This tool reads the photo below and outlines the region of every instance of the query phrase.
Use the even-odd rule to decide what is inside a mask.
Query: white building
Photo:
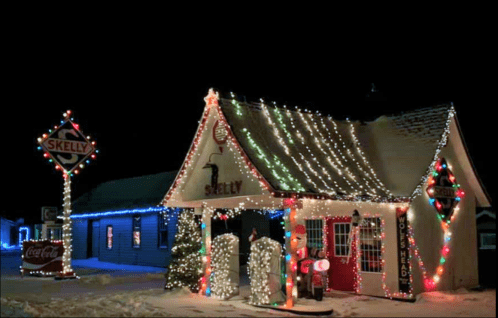
[[[198,129],[182,167],[163,201],[164,206],[196,208],[197,213],[203,214],[204,244],[206,248],[205,271],[210,272],[210,226],[212,218],[226,218],[248,210],[257,210],[263,213],[285,212],[287,267],[287,291],[291,292],[296,284],[295,265],[300,257],[295,242],[302,237],[296,230],[300,224],[306,226],[307,246],[325,250],[330,262],[328,289],[351,291],[360,294],[410,299],[422,291],[475,287],[478,283],[477,244],[475,212],[477,207],[490,207],[490,200],[477,175],[467,151],[453,106],[445,105],[422,109],[394,116],[383,116],[371,122],[341,121],[313,112],[293,110],[263,102],[250,103],[240,101],[233,95],[220,99],[219,93],[210,90]],[[351,217],[356,209],[361,217],[358,228],[351,225]]]

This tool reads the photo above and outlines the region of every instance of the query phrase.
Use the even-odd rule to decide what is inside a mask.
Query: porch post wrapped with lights
[[[202,245],[200,253],[202,258],[203,268],[203,275],[201,279],[201,285],[200,292],[202,295],[211,296],[211,288],[210,284],[211,274],[211,224],[212,210],[203,205],[202,210],[202,221],[201,225]]]
[[[296,226],[296,219],[297,209],[302,207],[302,202],[300,202],[295,198],[291,198],[287,199],[284,199],[284,210],[285,214],[284,218],[285,226],[285,241],[286,253],[285,257],[286,271],[286,307],[291,309],[294,305],[294,299],[297,298],[297,241],[295,230]]]

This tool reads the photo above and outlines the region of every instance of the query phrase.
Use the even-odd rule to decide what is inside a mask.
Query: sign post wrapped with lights
[[[63,244],[62,271],[55,278],[75,278],[76,276],[73,271],[71,262],[72,246],[71,202],[71,177],[79,173],[86,165],[90,163],[90,158],[95,160],[96,154],[95,141],[91,141],[89,136],[85,137],[79,129],[79,125],[73,122],[70,109],[62,115],[65,119],[61,121],[61,126],[56,126],[47,133],[37,139],[39,145],[38,150],[44,151],[44,157],[55,164],[55,169],[62,172],[64,181],[63,204],[63,227],[62,240]]]

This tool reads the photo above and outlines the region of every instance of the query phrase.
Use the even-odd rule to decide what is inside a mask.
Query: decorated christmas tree
[[[179,215],[177,227],[177,231],[175,237],[175,241],[171,250],[171,260],[166,275],[165,273],[166,280],[165,289],[172,289],[178,287],[187,287],[193,292],[197,292],[199,280],[202,274],[202,264],[200,251],[201,247],[201,235],[200,230],[196,221],[192,210],[186,210]]]

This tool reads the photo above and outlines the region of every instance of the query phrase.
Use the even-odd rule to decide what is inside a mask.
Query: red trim
[[[168,201],[178,185],[180,181],[184,176],[185,170],[197,148],[197,144],[201,136],[204,131],[208,116],[211,109],[210,105],[206,105],[201,122],[197,130],[196,134],[185,159],[180,170],[177,175],[173,183],[173,185],[168,191],[165,197],[161,203],[166,206]]]
[[[195,136],[185,160],[184,161],[180,170],[176,177],[172,187],[170,188],[162,202],[162,204],[166,206],[168,201],[171,197],[183,176],[184,176],[186,167],[189,165],[193,155],[197,150],[197,143],[204,133],[205,127],[209,113],[212,108],[217,108],[220,119],[219,120],[224,124],[227,131],[227,139],[230,138],[244,160],[247,166],[252,173],[264,187],[268,191],[275,196],[275,190],[256,168],[252,163],[240,145],[233,133],[219,105],[217,100],[210,99],[206,101],[206,104],[202,120],[198,128]]]

